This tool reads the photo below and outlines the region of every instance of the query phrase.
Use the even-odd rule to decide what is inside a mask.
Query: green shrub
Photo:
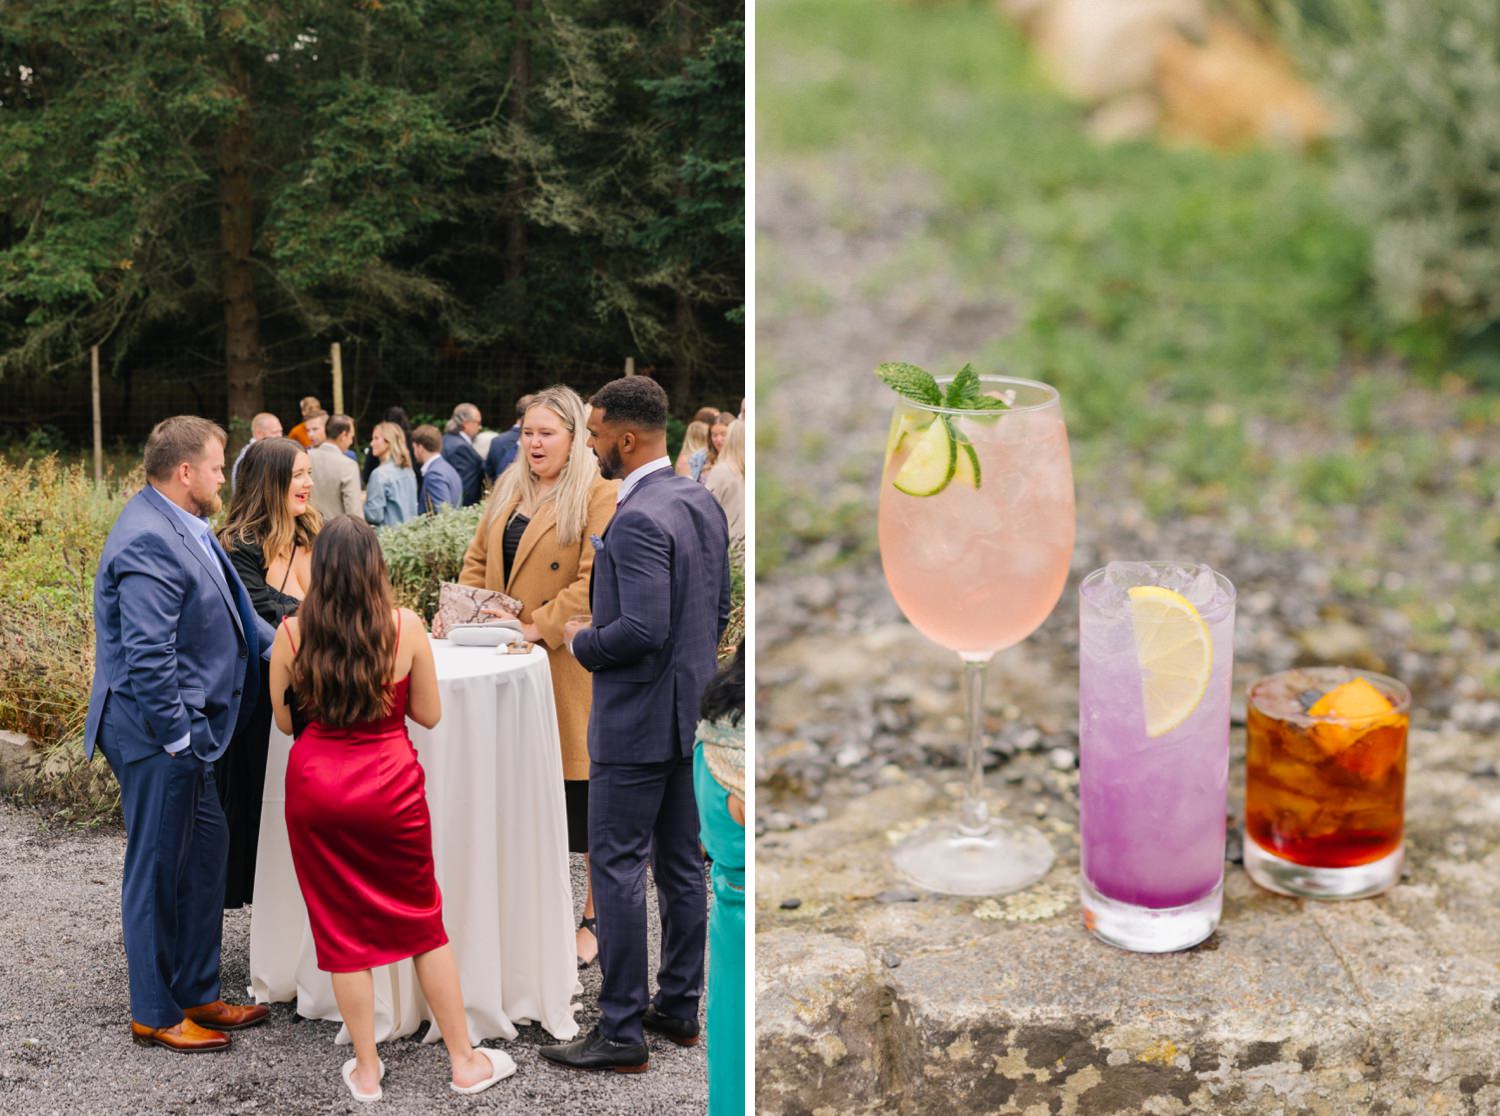
[[[460,509],[445,508],[436,515],[423,516],[398,526],[382,529],[379,534],[397,605],[412,609],[429,622],[437,608],[439,586],[444,581],[458,581],[466,549],[474,537],[483,508],[482,504]]]
[[[1283,4],[1280,19],[1296,49],[1343,114],[1347,131],[1337,145],[1343,189],[1373,226],[1372,267],[1381,303],[1397,321],[1412,322],[1425,315],[1472,332],[1500,320],[1500,141],[1500,6],[1492,0],[1322,0],[1316,5]]]
[[[719,655],[721,662],[732,656],[737,645],[745,637],[745,600],[746,596],[745,545],[742,540],[730,544],[731,602],[731,612],[729,621],[719,647]]]
[[[58,743],[81,737],[92,679],[94,654],[92,607],[93,578],[107,533],[128,497],[141,482],[137,473],[124,483],[96,487],[82,463],[64,466],[53,456],[16,465],[0,462],[0,728],[22,732],[43,742]]]

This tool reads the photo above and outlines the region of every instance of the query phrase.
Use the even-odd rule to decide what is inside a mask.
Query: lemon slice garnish
[[[1141,670],[1144,708],[1148,737],[1160,737],[1183,723],[1199,705],[1206,691],[1212,666],[1212,644],[1207,626],[1194,606],[1178,593],[1158,586],[1137,586],[1128,591],[1137,655]]]

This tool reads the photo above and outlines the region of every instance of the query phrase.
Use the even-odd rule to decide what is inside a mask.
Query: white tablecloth
[[[461,647],[434,640],[443,718],[432,731],[407,722],[426,775],[437,879],[442,892],[444,923],[458,962],[471,1039],[516,1038],[516,1022],[537,1021],[558,1040],[578,1034],[570,1003],[578,991],[561,759],[555,706],[546,654],[538,647],[528,656],[503,656],[488,648]],[[292,741],[272,725],[252,912],[250,951],[251,993],[257,1002],[296,1000],[298,1014],[308,1018],[340,1020],[328,973],[318,970],[306,910],[292,866],[285,820],[285,772]],[[431,1017],[410,960],[374,970],[377,1040],[411,1034]],[[425,1041],[440,1039],[434,1024]],[[336,1041],[347,1042],[347,1029],[341,1029]]]

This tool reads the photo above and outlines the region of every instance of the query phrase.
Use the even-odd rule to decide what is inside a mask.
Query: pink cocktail
[[[994,653],[1031,635],[1053,609],[1066,582],[1074,541],[1074,493],[1066,430],[1056,390],[1038,382],[983,376],[982,393],[1007,403],[1003,408],[980,410],[922,405],[902,398],[893,414],[881,487],[878,526],[882,565],[893,596],[907,618],[927,637],[960,655],[965,664],[969,717],[968,784],[958,821],[935,821],[897,849],[896,863],[911,879],[935,891],[962,894],[999,894],[1025,888],[1045,874],[1054,857],[1048,841],[1033,829],[990,819],[982,795],[979,737],[985,667]]]

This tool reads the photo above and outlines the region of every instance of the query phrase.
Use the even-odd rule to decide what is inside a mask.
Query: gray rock
[[[762,878],[806,898],[794,921],[763,900],[758,904],[757,1067],[761,1113],[1017,1113],[1060,1111],[1113,1116],[1146,1112],[1268,1116],[1294,1111],[1323,1113],[1500,1111],[1500,1084],[1486,1068],[1500,1060],[1500,1027],[1477,1022],[1500,1018],[1492,897],[1500,887],[1500,863],[1474,854],[1500,845],[1500,820],[1487,805],[1488,791],[1467,776],[1487,746],[1467,736],[1440,737],[1417,729],[1408,799],[1408,878],[1382,898],[1343,905],[1296,901],[1262,892],[1235,866],[1226,871],[1224,917],[1217,935],[1196,950],[1174,955],[1134,955],[1095,942],[1078,922],[1076,837],[1060,834],[1059,861],[1047,878],[1028,892],[992,900],[925,895],[920,903],[849,905],[840,899],[889,887],[891,838],[917,819],[942,813],[950,802],[920,780],[875,792],[816,829],[788,835],[780,848],[761,850]]]

